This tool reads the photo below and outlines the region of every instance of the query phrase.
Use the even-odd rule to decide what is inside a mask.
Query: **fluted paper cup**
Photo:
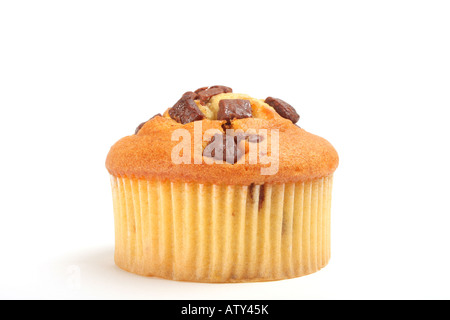
[[[315,272],[327,265],[330,257],[330,215],[332,180],[331,176],[304,183],[252,185],[248,186],[218,185],[130,179],[111,176],[114,204],[116,241],[115,262],[122,269],[145,276],[154,276],[173,280],[217,283],[232,282],[270,281],[298,277]]]

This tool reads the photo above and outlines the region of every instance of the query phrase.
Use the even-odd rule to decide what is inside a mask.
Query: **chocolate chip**
[[[191,99],[196,100],[198,98],[198,94],[194,92],[185,92],[187,93],[183,94],[183,98]]]
[[[147,121],[142,123],[137,127],[135,131],[135,135],[139,132],[146,123],[151,120],[154,119],[154,118],[159,116],[162,117],[162,115],[160,114],[158,114],[154,116]]]
[[[233,137],[225,134],[216,134],[211,140],[204,150],[203,155],[207,157],[211,157],[217,160],[225,161],[231,164],[235,164],[242,156],[244,154],[237,145]],[[215,142],[219,140],[219,143]]]
[[[161,117],[163,116],[159,113],[153,116],[153,117],[149,119],[149,121],[157,117]]]
[[[171,118],[180,123],[185,124],[195,121],[202,120],[205,118],[204,114],[200,110],[194,100],[192,96],[196,94],[192,92],[188,92],[183,95],[183,97],[169,110],[169,114]]]
[[[224,122],[221,126],[224,132],[228,132],[226,131],[232,129],[232,124],[227,122]]]
[[[254,194],[254,189],[255,185],[253,182],[248,188],[248,189],[249,194],[251,198],[252,200],[254,196],[253,192]]]
[[[261,210],[263,206],[265,198],[265,186],[264,184],[260,186],[259,198],[258,205],[259,210]]]
[[[251,134],[246,136],[247,140],[251,143],[258,143],[263,141],[264,140],[264,136],[259,135],[255,134]]]
[[[147,122],[147,121],[142,123],[136,128],[135,133],[136,136],[138,133]]]
[[[231,93],[233,92],[232,88],[225,86],[219,85],[215,85],[217,86],[211,86],[210,89],[215,89],[217,88],[223,90],[223,93]]]
[[[199,89],[194,92],[198,94],[198,100],[199,98],[201,104],[205,104],[214,96],[223,93],[230,93],[234,91],[230,88],[225,86],[213,86],[211,87],[204,87]]]
[[[241,99],[224,99],[219,102],[219,108],[217,116],[217,120],[225,120],[229,121],[235,119],[249,118],[252,117],[252,110],[251,106],[250,101]]]
[[[198,96],[201,103],[204,104],[210,100],[210,98],[214,96],[225,92],[222,89],[218,88],[211,88],[206,90],[198,92]]]
[[[209,87],[203,87],[198,89],[194,92],[198,94],[199,92],[207,90]]]
[[[263,141],[265,137],[257,134],[255,134],[237,133],[235,136],[235,142],[238,143],[241,141],[246,140],[250,143],[258,143]]]
[[[265,198],[265,185],[263,184],[264,185],[260,185],[259,195],[258,202],[258,209],[260,210],[262,209]],[[255,185],[253,182],[249,187],[249,191],[251,199],[254,200],[254,191]]]
[[[300,118],[295,109],[290,105],[284,101],[280,99],[269,97],[264,102],[268,104],[274,108],[278,114],[282,117],[290,120],[294,123],[296,123]]]

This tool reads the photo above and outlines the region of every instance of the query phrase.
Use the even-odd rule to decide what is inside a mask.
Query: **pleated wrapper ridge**
[[[130,179],[111,176],[115,221],[115,262],[120,268],[136,274],[183,281],[222,283],[235,282],[272,281],[298,277],[313,273],[326,266],[330,258],[330,218],[333,175],[308,182],[243,186],[231,185],[218,185]]]

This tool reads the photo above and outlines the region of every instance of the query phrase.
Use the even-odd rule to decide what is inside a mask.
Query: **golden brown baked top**
[[[186,93],[175,106],[167,110],[162,116],[158,115],[138,127],[135,135],[124,137],[113,145],[107,157],[106,167],[113,176],[153,180],[163,180],[218,184],[244,185],[270,183],[282,183],[308,181],[330,175],[336,170],[339,161],[337,153],[331,144],[322,138],[307,132],[294,124],[300,118],[290,105],[279,99],[269,98],[264,101],[246,95],[232,93],[231,88],[216,86]],[[223,146],[222,150],[216,146]]]

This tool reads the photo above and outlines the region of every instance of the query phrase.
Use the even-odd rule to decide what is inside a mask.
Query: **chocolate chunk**
[[[235,119],[249,118],[252,117],[252,110],[251,106],[250,101],[241,99],[224,99],[219,102],[219,109],[217,117],[218,120],[225,120],[229,121]]]
[[[259,210],[261,210],[263,206],[265,198],[265,186],[264,184],[260,186],[259,198],[258,205]]]
[[[265,185],[263,184],[264,185],[260,185],[259,195],[258,202],[258,209],[261,210],[263,206],[265,198]],[[249,187],[249,191],[251,199],[254,200],[254,191],[255,185],[253,182]]]
[[[209,87],[203,87],[198,89],[194,92],[198,94],[199,92],[207,90]]]
[[[142,123],[137,127],[135,131],[135,135],[139,132],[146,123],[151,120],[154,119],[154,118],[159,116],[162,117],[162,115],[160,114],[158,114],[154,116],[147,121]]]
[[[204,104],[210,100],[210,98],[214,96],[225,92],[222,89],[218,88],[211,88],[206,90],[198,92],[198,96],[201,103]]]
[[[203,155],[207,157],[211,157],[217,160],[225,161],[231,164],[235,164],[242,156],[244,154],[237,145],[235,141],[234,137],[223,134],[216,134],[211,140],[205,149]],[[219,141],[218,145],[216,141]]]
[[[264,102],[268,104],[274,108],[278,114],[282,117],[290,120],[294,123],[296,123],[300,118],[295,109],[290,105],[284,101],[280,99],[269,97]]]
[[[248,187],[248,191],[251,198],[252,200],[254,197],[254,190],[255,184],[253,183]]]
[[[136,128],[135,133],[136,136],[138,133],[147,122],[147,121],[142,123]]]
[[[204,114],[200,110],[192,97],[196,94],[192,92],[188,92],[183,95],[183,97],[169,110],[169,114],[171,118],[180,123],[185,124],[195,121],[202,120],[205,118]]]
[[[232,127],[231,123],[226,122],[221,125],[221,126],[224,132],[228,132],[226,131],[232,129]]]
[[[232,88],[220,85],[215,85],[217,86],[211,86],[210,89],[219,89],[223,90],[223,93],[231,93],[233,92]]]
[[[183,94],[183,98],[191,99],[196,100],[198,98],[198,94],[194,92],[185,92],[187,93]]]
[[[149,121],[157,117],[161,117],[163,116],[159,113],[153,116],[153,117],[149,119]]]
[[[263,141],[265,137],[257,134],[255,134],[237,133],[235,136],[235,142],[238,143],[241,141],[246,140],[250,143],[258,143]]]
[[[246,136],[247,140],[251,143],[258,143],[263,141],[264,140],[264,136],[259,135],[255,134],[251,134]]]
[[[213,86],[211,87],[204,87],[199,89],[194,92],[198,94],[198,99],[200,100],[201,104],[204,104],[210,100],[210,98],[216,95],[223,93],[230,93],[234,91],[230,88],[225,86]]]

